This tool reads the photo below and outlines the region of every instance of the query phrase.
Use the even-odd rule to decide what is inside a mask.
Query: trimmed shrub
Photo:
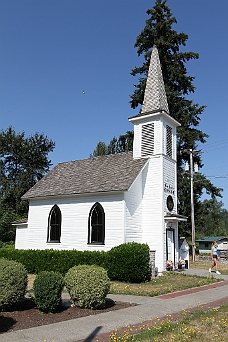
[[[105,298],[110,288],[110,281],[108,277],[107,272],[103,267],[92,265],[78,265],[80,266],[75,266],[70,269],[65,276],[65,284],[68,291],[72,300],[74,305],[81,308],[94,309],[101,309],[105,307]]]
[[[6,259],[1,257],[0,262],[0,309],[3,310],[23,300],[26,290],[28,277],[27,276],[27,272],[25,268],[21,263]]]
[[[59,273],[50,272],[46,271],[41,271],[37,276],[34,281],[33,287],[34,293],[34,300],[39,310],[45,313],[52,313],[56,311],[60,308],[62,300],[61,296],[64,284],[64,280],[61,274]]]
[[[129,243],[122,244],[111,249],[108,253],[106,268],[108,271],[108,275],[111,280],[117,280],[125,282],[138,283],[149,281],[151,277],[150,262],[150,252],[148,244],[141,244],[133,242]]]
[[[0,248],[10,248],[14,249],[15,247],[15,242],[14,241],[4,242],[0,240]]]
[[[82,265],[82,264],[103,266],[106,260],[107,252],[101,251],[88,251],[66,250],[55,250],[51,249],[41,250],[20,250],[8,248],[0,248],[0,258],[2,257],[20,262],[26,267],[28,273],[33,274],[38,274],[42,271],[59,272],[64,276],[70,268],[76,265]]]
[[[149,246],[146,244],[141,244],[133,242],[119,245],[107,252],[103,251],[88,251],[66,250],[55,250],[51,249],[41,250],[20,250],[9,248],[0,248],[0,258],[2,257],[22,263],[30,274],[38,274],[42,271],[56,272],[60,272],[63,276],[67,273],[69,269],[77,265],[96,265],[104,268],[108,271],[108,275],[111,280],[140,283],[150,279],[149,252]]]

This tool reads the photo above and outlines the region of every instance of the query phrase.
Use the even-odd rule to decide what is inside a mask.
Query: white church
[[[178,214],[177,207],[176,128],[181,125],[170,116],[157,47],[153,46],[145,92],[141,113],[128,119],[134,126],[134,135],[133,152],[98,157],[61,163],[57,164],[51,171],[21,197],[29,202],[28,220],[17,223],[15,247],[19,249],[95,250],[106,251],[117,245],[130,242],[147,243],[154,254],[155,265],[160,273],[166,269],[166,261],[171,258],[176,264],[179,259],[178,236],[178,221],[188,219]]]

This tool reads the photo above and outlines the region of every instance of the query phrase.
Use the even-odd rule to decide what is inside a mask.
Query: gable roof
[[[116,191],[124,191],[128,190],[130,186],[146,163],[148,159],[133,159],[133,155],[132,152],[103,156],[81,160],[61,163],[57,164],[53,169],[22,196],[22,199],[27,199],[39,197],[79,194],[103,192]]]
[[[196,240],[196,242],[210,242],[212,243],[214,241],[218,241],[223,239],[227,239],[226,238],[225,236],[206,236],[200,239]]]
[[[11,222],[11,224],[16,226],[23,225],[28,223],[28,219],[26,218],[22,218],[24,219],[21,219]]]

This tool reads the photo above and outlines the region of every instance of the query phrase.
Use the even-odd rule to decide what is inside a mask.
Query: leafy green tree
[[[224,221],[225,222],[226,232],[227,237],[228,235],[228,210],[227,210],[224,208],[222,209]]]
[[[200,237],[207,236],[223,236],[221,235],[227,236],[228,232],[228,229],[226,228],[225,215],[225,209],[223,209],[223,204],[221,201],[219,202],[214,198],[207,200],[202,201],[204,202],[199,203],[199,207],[200,209],[196,218],[197,235]]]
[[[181,172],[178,176],[178,201],[179,199],[178,208],[179,212],[183,215],[188,217],[187,223],[183,222],[179,222],[179,234],[183,236],[190,237],[192,233],[191,220],[191,193],[190,182],[191,184],[190,175],[188,172]],[[200,173],[195,173],[194,176],[194,209],[196,229],[196,235],[201,234],[200,225],[196,224],[198,217],[202,217],[202,203],[200,200],[204,192],[211,197],[212,203],[217,202],[216,197],[221,197],[221,191],[223,190],[216,187],[202,174]],[[203,212],[206,213],[205,209]]]
[[[1,242],[9,242],[14,241],[15,237],[15,227],[11,225],[11,222],[13,222],[19,219],[20,219],[20,215],[16,214],[14,210],[12,209],[8,209],[2,210],[1,208],[0,215],[0,244],[1,246]]]
[[[51,140],[50,140],[42,134],[35,133],[33,136],[25,137],[25,132],[20,133],[16,133],[11,126],[5,130],[0,132],[0,234],[1,232],[0,240],[6,242],[13,237],[14,232],[10,224],[13,220],[25,217],[27,216],[28,206],[28,201],[21,201],[21,196],[47,173],[51,165],[51,162],[48,158],[48,153],[54,150],[55,143]]]

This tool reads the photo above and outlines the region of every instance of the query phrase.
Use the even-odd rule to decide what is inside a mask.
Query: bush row
[[[7,248],[0,248],[0,258],[2,257],[22,263],[25,267],[28,273],[33,274],[37,274],[43,271],[47,271],[58,272],[65,276],[69,269],[77,265],[95,265],[100,266],[107,270],[108,276],[111,280],[115,280],[138,283],[150,280],[149,247],[147,244],[141,244],[133,242],[131,243],[127,243],[114,247],[109,252],[97,251],[57,250],[19,250]]]

